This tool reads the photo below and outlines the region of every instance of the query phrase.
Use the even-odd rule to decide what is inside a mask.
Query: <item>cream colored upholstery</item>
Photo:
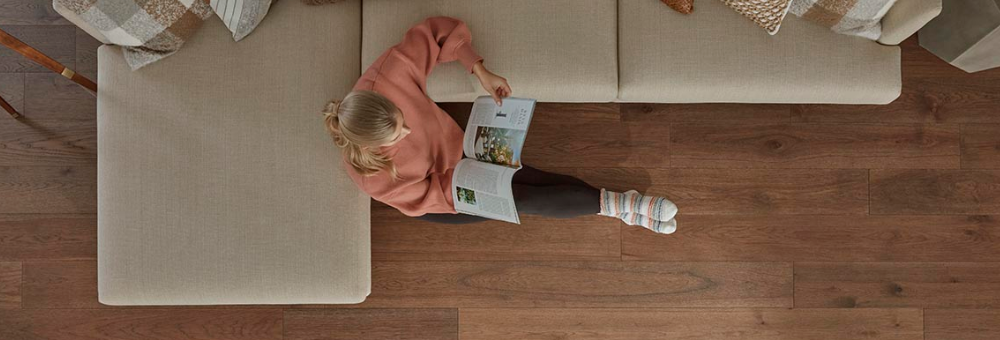
[[[793,16],[787,16],[778,35],[770,36],[719,1],[703,1],[698,3],[694,12],[686,16],[675,12],[655,0],[619,1],[620,102],[700,103],[705,102],[884,104],[898,98],[901,88],[899,47],[881,45],[866,39],[835,34],[818,25],[813,25]]]
[[[615,100],[618,85],[617,70],[617,20],[615,0],[503,0],[481,1],[457,0],[365,0],[364,4],[362,65],[365,69],[388,48],[398,43],[408,28],[431,16],[451,16],[462,19],[469,26],[473,36],[473,44],[492,71],[507,78],[516,96],[524,96],[550,102],[609,102]],[[438,66],[428,81],[428,94],[437,101],[472,101],[475,97],[485,94],[475,77],[470,75],[456,62]]]
[[[942,12],[942,0],[898,0],[882,20],[883,31],[878,43],[889,45],[897,45],[914,34]]]
[[[324,129],[320,112],[327,100],[345,95],[359,76],[360,36],[360,1],[310,8],[297,1],[277,1],[268,17],[251,35],[237,44],[220,20],[208,20],[203,28],[179,53],[134,72],[128,68],[117,47],[104,46],[99,49],[98,135],[99,296],[101,303],[113,305],[296,304],[304,303],[357,303],[370,293],[370,201],[343,172],[339,154]]]

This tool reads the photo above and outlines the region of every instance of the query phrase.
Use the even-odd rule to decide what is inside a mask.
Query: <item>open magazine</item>
[[[489,95],[476,98],[464,135],[463,148],[466,158],[459,162],[453,174],[452,189],[456,212],[520,224],[512,192],[511,182],[515,172],[521,169],[521,153],[535,106],[535,100],[520,98],[503,98],[503,106],[498,106]]]

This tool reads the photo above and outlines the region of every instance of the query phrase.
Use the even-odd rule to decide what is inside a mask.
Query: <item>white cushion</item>
[[[397,44],[410,27],[431,16],[451,16],[465,21],[472,33],[474,47],[484,57],[485,63],[490,70],[508,79],[515,96],[528,97],[551,102],[609,102],[614,100],[617,93],[617,17],[615,0],[427,0],[423,1],[401,0],[365,0],[363,12],[363,32],[362,65],[365,69],[387,49]],[[455,62],[437,67],[428,82],[428,93],[434,100],[442,102],[470,101],[485,93],[476,79]]]
[[[98,155],[99,300],[106,305],[299,304],[312,303],[357,303],[370,293],[370,201],[343,172],[339,153],[323,127],[320,111],[328,100],[346,95],[360,75],[360,1],[313,7],[291,0],[276,2],[270,14],[251,35],[237,43],[220,20],[207,20],[201,30],[174,56],[134,72],[127,67],[118,47],[106,46],[99,48]]]
[[[696,103],[703,102],[882,104],[890,102],[899,96],[901,88],[900,65],[900,49],[895,46],[884,46],[863,38],[835,34],[828,29],[793,16],[786,17],[779,32],[774,36],[769,36],[753,23],[716,0],[696,2],[694,12],[688,16],[678,13],[656,0],[620,0],[620,102]]]

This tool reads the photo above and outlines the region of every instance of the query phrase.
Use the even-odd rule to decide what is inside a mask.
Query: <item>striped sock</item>
[[[618,216],[625,224],[636,226],[640,226],[660,234],[671,234],[676,231],[677,225],[676,220],[672,219],[667,221],[660,221],[644,215],[632,213],[623,213]]]
[[[648,216],[660,221],[668,221],[674,218],[678,210],[675,204],[663,197],[645,196],[633,190],[622,193],[613,192],[602,189],[601,192],[600,202],[601,210],[600,215],[618,217],[619,214],[626,213],[633,213]]]

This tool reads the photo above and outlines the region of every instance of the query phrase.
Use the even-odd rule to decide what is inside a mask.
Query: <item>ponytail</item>
[[[372,92],[353,92],[343,101],[333,101],[327,104],[323,112],[325,127],[331,135],[335,144],[340,147],[347,161],[357,173],[363,176],[373,176],[383,171],[387,171],[392,179],[399,179],[396,167],[390,158],[379,151],[376,143],[387,136],[391,136],[395,129],[395,106],[385,98]],[[342,121],[341,117],[346,108],[343,102],[348,102],[354,110],[346,114],[356,116],[354,129],[348,129]],[[372,95],[379,97],[391,106],[386,108],[385,103],[368,103],[373,99]],[[391,111],[384,110],[390,108]]]

